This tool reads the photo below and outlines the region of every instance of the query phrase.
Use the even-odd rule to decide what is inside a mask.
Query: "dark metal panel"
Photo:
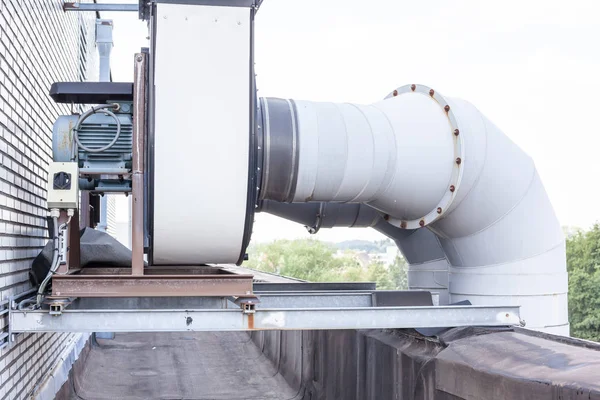
[[[380,290],[373,292],[374,300],[374,306],[380,307],[399,306],[433,306],[432,297],[430,291],[383,291]]]
[[[154,222],[153,218],[154,214],[154,181],[155,129],[154,125],[155,121],[155,86],[154,75],[156,47],[157,24],[156,11],[154,6],[151,10],[148,6],[148,13],[153,12],[149,22],[150,40],[149,57],[148,68],[148,99],[147,103],[148,107],[147,112],[147,141],[145,173],[145,186],[146,190],[145,195],[147,199],[146,215],[147,235],[147,258],[149,266],[153,264],[153,243]]]
[[[265,98],[261,109],[264,128],[263,126],[264,143],[261,190],[261,199],[268,199],[283,202],[291,202],[294,198],[298,169],[298,133],[296,125],[295,110],[293,102],[277,98]]]
[[[101,104],[110,101],[133,101],[133,83],[107,82],[57,82],[52,84],[49,94],[54,101],[58,103],[77,104]]]
[[[248,174],[247,198],[245,224],[240,253],[236,264],[240,266],[247,257],[246,251],[250,241],[253,228],[254,218],[259,188],[258,179],[259,174],[257,160],[257,120],[256,116],[257,112],[257,101],[256,84],[254,64],[254,18],[255,10],[250,8],[249,41],[249,80],[250,84],[249,97],[249,133]]]

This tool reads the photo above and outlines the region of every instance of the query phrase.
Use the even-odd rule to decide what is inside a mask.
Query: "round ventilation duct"
[[[394,238],[411,264],[410,281],[412,287],[439,289],[444,300],[444,284],[448,285],[448,301],[453,302],[469,299],[473,304],[518,304],[528,327],[568,335],[566,262],[564,236],[532,160],[472,105],[460,99],[446,98],[426,86],[410,85],[395,90],[384,100],[371,105],[341,104],[264,98],[260,100],[259,153],[261,177],[260,198],[269,205],[265,210],[301,222],[307,219],[307,207],[303,208],[304,217],[298,218],[298,204],[274,206],[270,202],[295,203],[360,203],[377,211],[379,218],[366,223]],[[329,222],[329,226],[351,226],[352,214],[362,209],[355,207],[337,209],[342,225]],[[311,204],[316,216],[323,219],[323,206]]]

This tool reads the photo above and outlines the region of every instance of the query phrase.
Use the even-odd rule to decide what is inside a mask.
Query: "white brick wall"
[[[51,144],[52,126],[57,116],[70,113],[69,106],[55,104],[48,95],[51,84],[57,81],[97,80],[97,54],[94,43],[95,35],[95,13],[66,13],[62,11],[63,0],[0,0],[0,300],[29,289],[28,272],[31,262],[46,242],[46,181],[48,164],[51,160]],[[13,346],[0,350],[0,399],[25,399],[48,370],[57,362],[57,357],[80,335],[75,333],[20,335]],[[7,319],[0,319],[0,333],[7,331]]]

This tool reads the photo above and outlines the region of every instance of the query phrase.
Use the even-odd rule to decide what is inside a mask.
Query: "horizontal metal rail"
[[[12,310],[10,314],[10,326],[12,332],[152,332],[175,331],[241,331],[264,330],[321,330],[354,329],[417,328],[426,328],[472,326],[503,326],[520,324],[519,307],[513,306],[429,306],[425,307],[360,307],[338,308],[295,308],[265,309],[257,308],[255,312],[245,313],[237,309],[208,310],[203,309],[105,310],[64,310],[60,316],[52,316],[46,310],[26,311]]]
[[[90,3],[86,3],[66,2],[63,6],[64,11],[91,11],[95,12],[106,11],[129,12],[138,12],[139,8],[139,4],[122,4]]]

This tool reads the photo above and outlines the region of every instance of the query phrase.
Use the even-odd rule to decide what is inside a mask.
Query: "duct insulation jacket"
[[[446,98],[426,86],[411,85],[397,89],[384,100],[368,105],[326,103],[266,98],[261,99],[263,155],[260,197],[264,200],[292,203],[320,202],[327,203],[361,203],[378,211],[382,219],[372,226],[394,238],[410,263],[413,287],[448,287],[448,302],[469,300],[474,304],[521,305],[521,314],[528,328],[568,335],[567,282],[564,236],[532,160],[472,105],[462,100]]]

